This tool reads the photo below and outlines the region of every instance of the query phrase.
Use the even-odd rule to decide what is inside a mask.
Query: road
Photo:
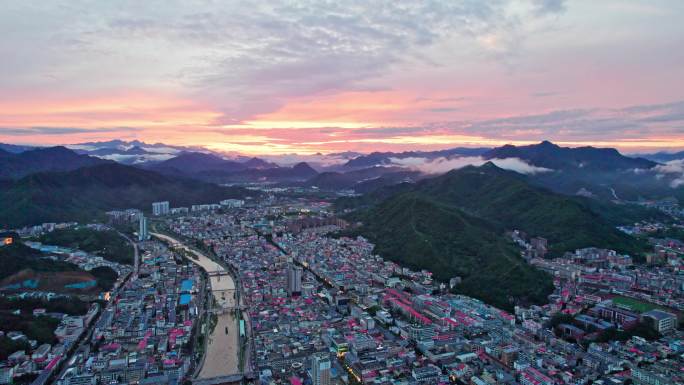
[[[129,241],[133,247],[134,249],[134,267],[133,272],[135,276],[136,277],[137,277],[139,270],[139,251],[137,242],[134,241],[129,237],[123,233],[117,231],[119,235]]]
[[[237,321],[232,311],[217,315],[217,323],[210,335],[202,365],[198,378],[203,379],[232,375],[239,373],[239,333]],[[215,306],[220,308],[225,307],[233,309],[236,305],[235,295],[236,291],[235,281],[225,268],[202,253],[165,234],[150,232],[151,235],[166,242],[175,247],[179,247],[197,258],[188,258],[194,263],[198,265],[210,275],[211,290],[214,295]],[[222,275],[211,275],[216,272]]]
[[[107,308],[109,308],[116,298],[118,297],[119,289],[127,284],[131,280],[137,279],[137,271],[134,271],[126,277],[126,279],[116,288],[112,290],[110,298],[105,307],[101,309],[99,313],[91,322],[84,331],[79,340],[77,346],[69,356],[62,362],[62,366],[58,374],[55,378],[59,379],[63,377],[65,373],[72,365],[79,356],[79,353],[83,357],[89,357],[91,339],[94,328],[97,323]],[[136,252],[136,258],[137,260],[137,244],[135,248]],[[40,383],[34,382],[37,385]]]
[[[81,357],[88,357],[90,349],[90,339],[95,325],[105,310],[118,295],[119,288],[124,286],[128,281],[137,279],[139,270],[139,251],[137,243],[123,233],[117,231],[118,234],[129,242],[130,242],[134,249],[134,268],[132,273],[122,282],[120,286],[112,291],[110,296],[111,300],[107,304],[105,309],[101,309],[100,313],[92,321],[85,330],[79,341],[78,345],[74,350],[62,363],[62,367],[56,377],[57,379],[62,378],[68,368],[72,366],[75,360],[81,355]],[[43,384],[53,374],[43,370],[40,377],[32,384]],[[47,376],[46,378],[42,379],[43,376]]]

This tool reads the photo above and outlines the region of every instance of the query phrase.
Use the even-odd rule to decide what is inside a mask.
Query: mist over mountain
[[[256,182],[276,182],[299,181],[304,181],[316,176],[318,172],[306,162],[301,162],[289,167],[276,167],[257,169],[253,168],[247,169],[226,175],[221,176],[216,180],[225,180],[231,182],[241,182],[245,183]]]
[[[420,157],[412,156],[399,157],[380,155],[375,160],[380,159],[384,167],[400,167],[425,174],[442,174],[454,169],[459,169],[470,165],[480,166],[490,161],[501,168],[530,176],[530,183],[545,187],[557,192],[568,195],[580,194],[607,201],[618,200],[625,202],[635,202],[646,199],[661,199],[673,196],[684,202],[684,174],[676,160],[662,164],[640,157],[625,156],[612,148],[579,147],[575,148],[562,147],[545,140],[535,145],[519,146],[508,145],[488,150],[477,156],[464,156],[456,155],[431,157],[438,153]],[[455,149],[449,153],[458,153],[460,149]],[[417,153],[406,152],[405,155],[414,155]],[[370,158],[360,158],[365,162]]]
[[[256,157],[244,158],[240,161],[223,159],[220,155],[198,152],[185,152],[165,161],[141,165],[142,167],[172,176],[178,176],[216,183],[240,183],[263,182],[304,181],[318,174],[316,170],[303,161],[290,167],[283,167]]]
[[[0,143],[0,151],[1,151],[18,154],[19,153],[36,148],[37,147],[31,146],[27,146],[10,144]]]
[[[150,164],[147,168],[160,172],[190,176],[194,174],[206,172],[232,172],[244,170],[248,168],[245,164],[238,162],[223,159],[217,155],[197,152],[184,152],[176,156],[167,160],[157,163]]]
[[[99,157],[103,159],[112,160],[124,164],[140,164],[160,162],[171,158],[183,152],[191,152],[199,150],[194,147],[175,146],[157,142],[152,144],[136,140],[129,141],[119,140],[112,140],[110,141],[88,142],[70,145],[68,147],[81,154],[85,154]]]
[[[643,158],[657,162],[663,163],[678,160],[684,159],[684,151],[680,151],[678,152],[660,152],[648,154],[639,154],[639,157]]]
[[[525,161],[535,166],[555,170],[565,170],[584,169],[592,171],[612,171],[636,169],[650,169],[658,163],[642,158],[633,158],[622,155],[617,150],[610,148],[580,147],[572,148],[559,146],[548,141],[544,141],[538,144],[526,146],[519,146],[507,145],[485,152],[482,156],[486,159],[498,159],[517,158]]]
[[[161,143],[150,144],[139,141],[114,140],[105,142],[90,142],[73,145],[71,153],[63,147],[59,150],[50,147],[34,149],[24,146],[5,145],[10,151],[0,150],[0,164],[4,165],[0,178],[17,178],[41,171],[65,171],[96,164],[106,160],[135,165],[171,176],[189,178],[216,183],[266,183],[303,182],[302,186],[319,187],[328,190],[338,188],[365,191],[373,187],[420,179],[421,175],[440,174],[470,165],[479,166],[491,161],[501,168],[532,176],[531,182],[567,195],[588,194],[598,199],[634,201],[641,199],[658,199],[670,196],[683,200],[684,194],[681,190],[684,172],[679,172],[676,159],[659,164],[643,157],[630,157],[608,148],[580,147],[574,148],[562,147],[547,141],[525,146],[508,145],[496,148],[457,148],[435,151],[378,152],[363,155],[351,152],[324,155],[320,154],[294,157],[290,155],[275,156],[281,160],[310,159],[318,166],[313,167],[307,162],[296,162],[287,168],[261,157],[227,156],[209,151],[191,151],[191,147],[174,146]],[[678,154],[661,155],[662,160],[675,158]],[[411,173],[388,175],[400,169]],[[318,162],[325,160],[334,162],[322,167]],[[374,168],[374,176],[366,175],[367,171]],[[304,163],[309,167],[302,169]]]
[[[323,172],[306,181],[303,185],[309,187],[315,187],[320,189],[332,191],[349,189],[361,193],[387,185],[390,185],[406,181],[413,181],[418,179],[422,174],[421,172],[407,169],[402,167],[389,167],[376,166],[344,172]]]
[[[393,159],[418,158],[432,159],[439,158],[459,157],[464,156],[476,156],[481,155],[488,151],[488,148],[458,148],[434,151],[409,151],[397,153],[393,152],[375,152],[365,155],[361,155],[354,158],[345,163],[343,167],[350,168],[362,168],[374,166],[394,165]]]
[[[376,244],[376,253],[411,267],[433,271],[438,279],[447,280],[454,276],[464,277],[460,291],[503,307],[510,308],[509,295],[522,302],[543,302],[549,289],[549,278],[525,263],[508,244],[504,236],[506,230],[520,229],[531,235],[548,238],[551,255],[557,255],[590,245],[609,248],[635,255],[642,251],[643,245],[635,239],[615,229],[615,225],[598,213],[583,200],[558,194],[532,184],[526,176],[502,169],[490,162],[479,167],[469,166],[439,176],[423,179],[413,184],[403,184],[382,188],[361,197],[340,199],[337,203],[338,209],[357,208],[349,217],[363,224],[352,232],[367,237]],[[510,274],[516,276],[516,280],[506,279]]]

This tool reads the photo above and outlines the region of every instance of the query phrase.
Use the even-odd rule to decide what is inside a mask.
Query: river
[[[203,379],[231,375],[239,373],[239,332],[236,319],[232,311],[218,315],[217,324],[210,335],[201,369],[198,378]],[[235,282],[231,275],[221,266],[203,254],[188,247],[174,238],[160,233],[152,233],[150,234],[173,245],[177,245],[184,248],[188,252],[193,254],[197,259],[191,258],[189,259],[207,272],[220,272],[225,275],[214,276],[210,277],[210,284],[215,300],[217,308],[226,307],[235,308]]]

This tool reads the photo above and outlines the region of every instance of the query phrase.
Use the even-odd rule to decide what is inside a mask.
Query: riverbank
[[[231,310],[217,315],[217,324],[210,333],[202,366],[198,378],[203,379],[230,375],[239,373],[239,351],[238,347],[239,339],[239,333],[236,319]],[[165,241],[172,245],[183,247],[189,253],[197,257],[189,259],[210,275],[210,282],[211,290],[214,296],[215,308],[235,308],[235,281],[226,269],[202,253],[187,246],[170,236],[158,233],[150,233],[155,237]]]

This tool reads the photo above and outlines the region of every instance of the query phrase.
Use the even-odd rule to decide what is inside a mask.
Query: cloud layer
[[[96,2],[8,0],[0,10],[0,141],[35,143],[68,143],[119,138],[159,141],[249,153],[309,153],[347,150],[430,149],[459,145],[493,145],[550,139],[568,144],[606,144],[629,148],[684,148],[684,32],[680,24],[684,14],[682,2],[674,0],[619,2],[545,0],[363,1],[276,1],[258,4],[235,1],[146,1]]]
[[[659,173],[657,176],[661,177],[665,175],[673,176],[674,178],[670,183],[671,188],[675,188],[684,185],[684,159],[668,161],[664,164],[656,166],[654,170]]]
[[[551,170],[546,168],[534,166],[518,158],[493,159],[487,160],[481,157],[466,157],[448,158],[442,157],[433,159],[414,157],[409,158],[390,158],[393,165],[405,167],[428,174],[438,174],[445,173],[454,169],[459,169],[471,165],[476,166],[480,166],[490,161],[500,168],[517,172],[523,174],[534,174],[542,172],[550,172]]]

